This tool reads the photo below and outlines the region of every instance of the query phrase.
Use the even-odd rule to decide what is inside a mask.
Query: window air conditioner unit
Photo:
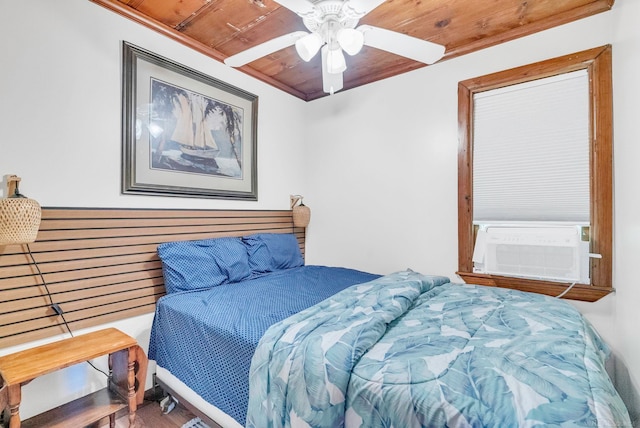
[[[538,227],[518,227],[496,226],[490,225],[479,229],[474,252],[474,272],[564,282],[590,283],[589,276],[589,243],[581,240],[579,226]]]

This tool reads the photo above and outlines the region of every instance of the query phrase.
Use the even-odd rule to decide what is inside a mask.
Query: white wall
[[[613,44],[615,187],[614,285],[617,292],[595,303],[575,303],[612,347],[615,357],[617,386],[636,421],[640,412],[640,341],[635,327],[640,294],[634,274],[640,254],[640,204],[638,196],[640,145],[638,141],[638,99],[640,95],[640,2],[636,0],[617,0],[611,11],[570,24],[356,89],[310,103],[308,111],[311,120],[307,134],[308,188],[305,201],[313,211],[307,244],[307,259],[310,263],[351,266],[372,272],[385,273],[408,267],[427,273],[447,275],[457,280],[457,157],[458,145],[457,110],[457,85],[459,81],[607,44]]]
[[[303,154],[301,140],[305,127],[304,102],[260,82],[86,0],[31,0],[2,3],[3,24],[0,29],[0,175],[16,174],[22,177],[21,191],[44,206],[73,207],[110,207],[244,209],[288,209],[290,193],[304,193]],[[259,96],[258,131],[258,202],[120,195],[121,151],[121,40],[130,42],[255,94]],[[83,364],[38,379],[23,388],[22,418],[26,418],[105,386],[104,377]],[[149,331],[153,315],[149,314],[112,324],[138,339],[144,350],[148,349]],[[0,345],[0,355],[44,342],[8,348]],[[97,363],[106,368],[106,357]]]
[[[2,126],[0,174],[14,173],[22,177],[21,191],[46,206],[212,208],[280,209],[289,207],[289,192],[297,192],[304,175],[298,161],[302,154],[299,138],[304,128],[304,102],[258,81],[86,0],[66,0],[60,1],[30,0],[7,4],[0,36],[0,85],[1,92],[0,115]],[[120,195],[121,131],[121,40],[130,42],[255,94],[259,96],[258,142],[259,202],[247,202],[127,195]]]

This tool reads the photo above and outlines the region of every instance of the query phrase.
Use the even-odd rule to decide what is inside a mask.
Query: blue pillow
[[[292,234],[283,234],[266,233],[251,235],[243,238],[243,241],[247,248],[249,260],[249,265],[253,274],[258,274],[297,267],[304,265],[304,263],[296,237]]]
[[[208,288],[227,283],[236,282],[246,279],[252,274],[249,266],[247,249],[240,238],[217,238],[194,241],[182,241],[165,243],[158,245],[158,253],[162,263],[165,286],[167,293]]]

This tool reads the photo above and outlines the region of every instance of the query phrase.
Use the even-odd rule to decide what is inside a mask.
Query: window
[[[555,296],[565,292],[571,284],[577,283],[563,296],[578,300],[595,301],[612,291],[612,110],[611,46],[604,46],[574,54],[461,82],[458,89],[459,103],[459,274],[466,282],[532,291]],[[514,259],[512,249],[523,253],[525,263],[487,265],[483,255],[476,251],[474,268],[474,249],[479,239],[480,253],[490,228],[494,242],[516,236],[529,243],[542,242],[554,233],[567,234],[563,240],[572,242],[572,248],[549,248],[546,255],[538,247],[499,247]],[[551,257],[554,269],[531,267],[536,257]],[[569,269],[580,256],[583,268]],[[545,162],[536,161],[543,154]]]

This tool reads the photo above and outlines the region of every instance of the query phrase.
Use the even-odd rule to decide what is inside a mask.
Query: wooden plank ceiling
[[[612,7],[614,0],[388,0],[363,18],[359,23],[377,26],[441,44],[446,47],[445,57],[441,61],[608,10]],[[272,0],[91,0],[183,43],[215,59],[220,60],[275,37],[305,28],[300,17]],[[259,59],[241,68],[242,71],[304,100],[311,100],[327,95],[322,90],[322,81],[319,54],[308,63],[299,58],[293,46]],[[344,75],[344,90],[420,68],[426,65],[380,50],[365,46],[359,54],[346,58],[348,67]]]

